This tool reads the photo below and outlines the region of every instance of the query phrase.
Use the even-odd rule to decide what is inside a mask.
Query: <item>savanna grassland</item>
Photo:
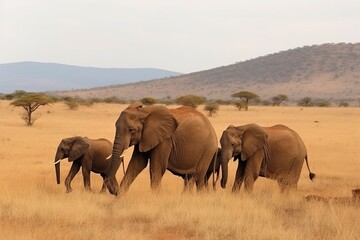
[[[232,106],[221,106],[217,114],[210,118],[219,138],[222,132],[229,124],[240,125],[252,122],[265,126],[282,123],[296,130],[302,137],[308,149],[310,168],[317,176],[314,182],[309,181],[307,169],[304,165],[297,191],[286,194],[280,194],[276,182],[266,179],[259,179],[255,184],[253,194],[247,195],[242,191],[236,195],[231,194],[231,187],[234,177],[237,163],[229,162],[229,183],[226,189],[221,189],[219,184],[215,193],[211,188],[206,192],[182,194],[183,181],[167,171],[163,178],[160,193],[151,193],[148,168],[143,171],[134,182],[126,195],[115,197],[109,194],[99,194],[103,178],[96,174],[91,175],[92,192],[84,191],[81,170],[72,183],[73,193],[65,193],[64,181],[71,164],[64,159],[61,163],[61,184],[57,186],[53,162],[56,149],[62,138],[78,135],[93,138],[107,138],[112,142],[115,131],[114,124],[119,114],[126,106],[114,104],[96,104],[90,107],[82,107],[75,111],[69,110],[61,103],[39,109],[35,114],[38,118],[33,127],[26,127],[20,116],[21,110],[9,106],[10,101],[0,101],[0,239],[7,239],[360,239],[360,206],[341,204],[304,201],[304,197],[311,193],[327,197],[350,197],[352,188],[360,187],[360,108],[311,108],[289,107],[250,107],[248,112],[238,111]],[[128,163],[132,150],[128,149],[125,154],[125,162]],[[121,180],[123,174],[120,167],[116,177]]]

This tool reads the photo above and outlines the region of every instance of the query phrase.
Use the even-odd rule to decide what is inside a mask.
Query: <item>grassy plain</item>
[[[63,183],[71,164],[64,159],[61,164],[61,185],[56,184],[53,162],[56,149],[62,138],[78,135],[93,138],[105,137],[112,141],[114,136],[114,124],[119,114],[127,105],[97,104],[91,107],[82,107],[76,111],[68,110],[65,105],[58,103],[50,107],[43,107],[38,110],[38,118],[33,127],[26,127],[20,116],[21,110],[9,106],[9,101],[0,101],[0,239],[360,239],[360,206],[346,205],[331,203],[305,202],[304,197],[309,194],[316,194],[328,197],[351,197],[351,188],[360,187],[360,108],[311,108],[289,107],[250,107],[248,112],[238,111],[232,106],[221,106],[219,112],[210,118],[219,138],[224,129],[230,124],[237,125],[253,122],[266,126],[282,123],[296,130],[302,137],[308,149],[310,166],[317,176],[314,182],[309,181],[307,170],[304,165],[297,191],[288,194],[280,194],[275,182],[265,179],[259,179],[255,184],[252,195],[247,195],[242,191],[236,196],[230,192],[237,164],[231,161],[229,165],[229,183],[227,189],[222,189],[218,185],[216,193],[211,190],[200,193],[182,194],[183,181],[169,172],[165,173],[159,193],[151,193],[148,168],[143,171],[135,181],[126,195],[115,197],[109,194],[99,194],[102,182],[101,176],[95,174],[91,176],[92,192],[84,191],[81,172],[75,177],[72,186],[75,191],[66,195]],[[132,152],[130,148],[125,154],[125,162],[128,163]],[[120,180],[123,175],[120,168],[117,176]]]

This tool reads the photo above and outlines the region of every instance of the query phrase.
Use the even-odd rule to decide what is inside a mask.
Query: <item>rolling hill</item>
[[[230,94],[243,90],[255,92],[263,99],[267,99],[278,94],[286,94],[293,100],[308,96],[314,98],[320,98],[337,100],[342,99],[358,100],[360,96],[360,43],[338,43],[307,46],[280,52],[237,63],[208,70],[172,77],[121,85],[65,92],[58,92],[59,95],[79,96],[84,98],[101,97],[101,98],[114,96],[123,99],[139,99],[143,97],[168,98],[175,98],[182,95],[191,94],[201,95],[209,99],[231,99]]]
[[[89,88],[118,84],[122,84],[160,78],[179,75],[180,73],[159,69],[149,68],[104,68],[84,67],[52,63],[26,62],[18,62],[16,63],[0,64],[0,92],[5,93],[15,92],[15,90],[36,91],[48,91],[69,90]]]

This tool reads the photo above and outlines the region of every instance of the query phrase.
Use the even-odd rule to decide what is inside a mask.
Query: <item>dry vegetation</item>
[[[180,96],[190,94],[201,95],[211,99],[230,99],[231,94],[241,91],[250,91],[256,93],[264,100],[280,94],[289,95],[290,101],[295,102],[303,97],[322,98],[336,100],[351,99],[357,103],[360,86],[360,43],[348,44],[340,43],[338,44],[327,44],[308,46],[275,53],[241,62],[208,70],[196,72],[175,77],[139,82],[130,84],[61,93],[62,95],[79,96],[83,98],[88,98],[110,96],[115,96],[122,99],[136,99],[145,93],[149,96],[159,99],[169,96],[175,99]]]
[[[230,194],[231,184],[224,190],[219,187],[215,193],[211,190],[202,193],[182,194],[182,180],[166,171],[160,193],[152,193],[150,189],[148,168],[141,173],[125,196],[115,197],[109,194],[98,194],[103,180],[99,175],[92,174],[92,192],[83,191],[81,172],[76,176],[72,184],[74,191],[66,195],[63,182],[71,164],[64,160],[61,165],[61,185],[56,184],[53,162],[55,152],[58,144],[62,138],[77,135],[99,138],[103,137],[113,140],[114,132],[114,122],[125,105],[107,104],[96,104],[91,107],[81,107],[76,111],[69,111],[65,105],[60,103],[37,110],[41,115],[33,127],[26,127],[19,115],[21,109],[13,109],[7,101],[0,101],[0,217],[1,239],[360,239],[360,206],[313,202],[304,202],[304,197],[309,194],[316,194],[328,197],[341,196],[351,196],[350,190],[355,187],[360,187],[360,147],[360,108],[313,108],[287,107],[251,107],[248,112],[239,112],[232,106],[221,106],[217,114],[210,119],[219,137],[224,129],[230,124],[240,125],[245,123],[254,122],[264,126],[282,123],[298,131],[307,145],[312,171],[317,174],[316,182],[311,182],[304,167],[297,191],[286,195],[280,194],[276,183],[270,180],[260,179],[256,182],[254,193],[249,196],[242,192],[238,195]],[[236,163],[230,163],[230,183],[232,183],[236,167]],[[131,149],[125,153],[126,162],[130,159]],[[117,177],[121,179],[123,174],[119,171]]]

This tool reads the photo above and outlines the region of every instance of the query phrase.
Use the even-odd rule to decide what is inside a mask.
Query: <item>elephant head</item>
[[[240,161],[245,161],[249,159],[256,151],[263,148],[267,150],[267,135],[263,129],[259,126],[255,124],[250,124],[237,127],[230,125],[223,133],[220,140],[221,148],[221,164],[222,172],[221,187],[225,189],[228,177],[228,161],[234,156],[234,162],[237,158]]]
[[[107,174],[106,184],[109,190],[112,194],[116,194],[118,188],[115,176],[117,170],[121,162],[121,156],[126,149],[134,145],[138,145],[139,152],[148,152],[166,139],[171,137],[175,131],[178,125],[178,123],[173,114],[164,106],[158,106],[142,107],[141,103],[133,103],[124,110],[120,115],[115,125],[116,129],[115,137],[113,147],[111,164]]]
[[[60,160],[65,159],[63,158],[68,158],[68,161],[71,162],[79,158],[88,150],[89,144],[81,137],[73,137],[69,138],[66,138],[61,141],[57,149],[57,151],[55,155],[55,162],[54,160],[56,175],[56,179],[58,184],[60,184]]]

